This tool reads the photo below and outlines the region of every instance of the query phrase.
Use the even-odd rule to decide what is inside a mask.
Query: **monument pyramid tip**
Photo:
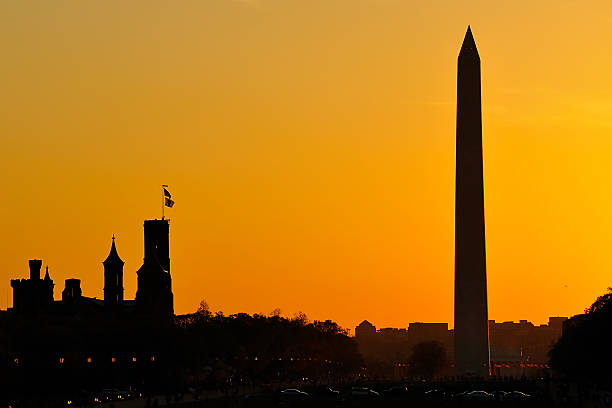
[[[468,51],[478,54],[477,48],[475,42],[470,25],[469,24],[462,44],[461,51],[461,53]]]

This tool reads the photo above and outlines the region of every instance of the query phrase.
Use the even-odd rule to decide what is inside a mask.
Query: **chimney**
[[[40,275],[42,263],[42,260],[32,259],[34,260],[29,260],[30,276],[30,280],[40,280]]]

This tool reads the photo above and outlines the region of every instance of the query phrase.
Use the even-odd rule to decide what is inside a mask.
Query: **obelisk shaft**
[[[455,255],[455,375],[460,376],[489,376],[489,352],[485,239],[482,143],[481,93],[480,60],[470,28],[469,27],[458,60],[457,103],[456,152]]]

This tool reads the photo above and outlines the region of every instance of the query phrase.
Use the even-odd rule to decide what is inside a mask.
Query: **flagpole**
[[[162,220],[166,219],[165,218],[165,199],[164,188],[169,186],[167,185],[162,185]]]

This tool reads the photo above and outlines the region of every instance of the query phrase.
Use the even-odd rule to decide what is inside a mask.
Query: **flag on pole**
[[[170,207],[168,208],[172,208],[175,202],[171,199],[167,197],[165,199],[165,206]]]
[[[164,194],[165,197],[169,199],[171,198],[171,194],[169,192],[166,188],[163,188]]]

